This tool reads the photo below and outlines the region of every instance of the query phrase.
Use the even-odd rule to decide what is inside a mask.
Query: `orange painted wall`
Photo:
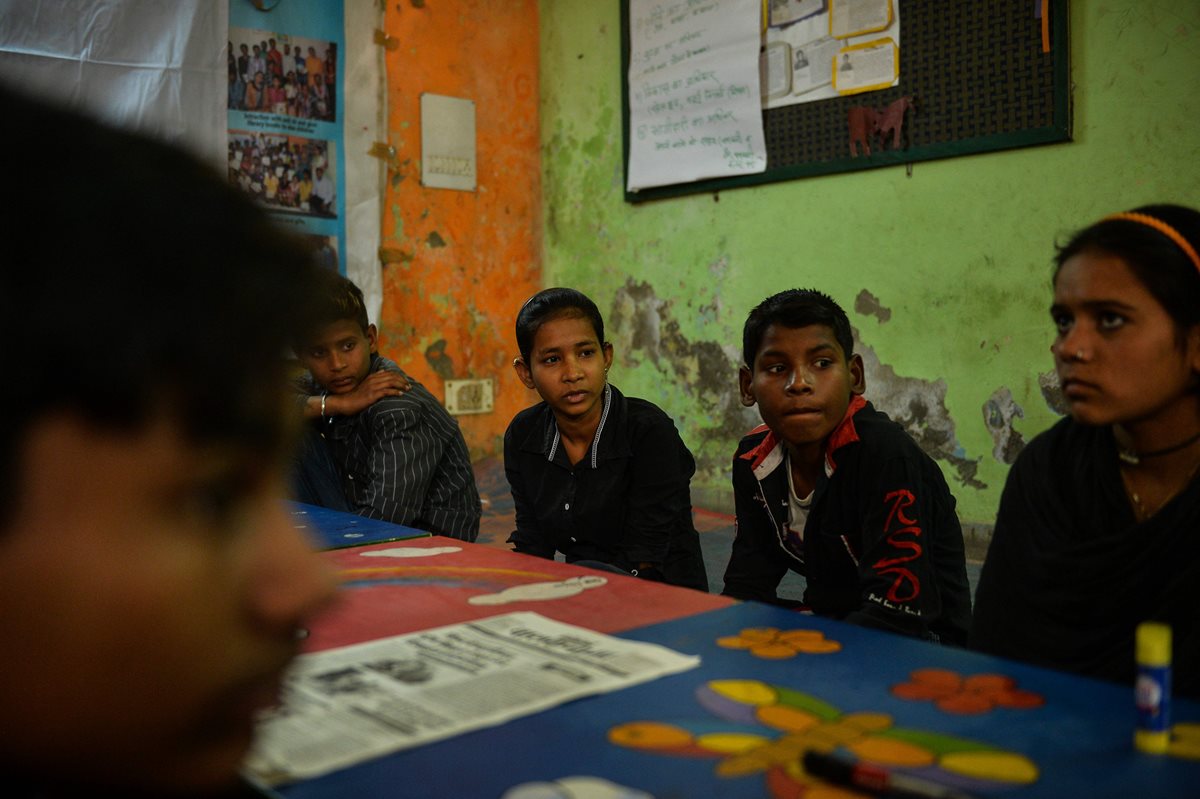
[[[441,399],[444,378],[494,378],[495,410],[490,414],[458,416],[473,459],[501,452],[503,432],[514,414],[536,400],[516,379],[510,364],[517,351],[512,326],[521,303],[541,287],[541,177],[538,116],[538,10],[536,0],[454,0],[390,0],[385,7],[385,31],[400,47],[386,52],[389,143],[394,149],[387,180],[382,223],[383,301],[380,319],[381,353],[397,362]],[[424,188],[420,181],[420,95],[425,92],[469,99],[476,103],[477,191],[471,192]]]

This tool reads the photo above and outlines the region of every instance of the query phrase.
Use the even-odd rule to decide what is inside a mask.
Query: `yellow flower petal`
[[[1026,757],[1013,753],[997,751],[969,751],[946,754],[941,758],[940,765],[945,770],[966,776],[982,779],[1020,784],[1027,784],[1036,781],[1038,777],[1038,770],[1035,764]]]

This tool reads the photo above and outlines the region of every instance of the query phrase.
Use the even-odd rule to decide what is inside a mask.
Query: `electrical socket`
[[[444,380],[445,406],[448,412],[453,415],[481,414],[491,412],[494,406],[494,381],[490,378],[482,379]]]

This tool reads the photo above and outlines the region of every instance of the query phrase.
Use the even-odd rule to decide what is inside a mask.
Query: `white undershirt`
[[[803,498],[797,496],[789,460],[785,458],[783,464],[787,474],[788,484],[789,528],[803,541],[804,530],[809,512],[812,504],[813,491]]]

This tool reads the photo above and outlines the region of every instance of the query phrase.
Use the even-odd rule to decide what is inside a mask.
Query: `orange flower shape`
[[[910,682],[895,685],[891,688],[893,695],[903,699],[919,701],[932,701],[944,712],[965,715],[983,714],[999,707],[1018,709],[1042,707],[1045,700],[1040,694],[1017,688],[1015,680],[1007,676],[995,674],[977,674],[965,678],[955,672],[943,669],[930,668],[912,671]]]
[[[842,647],[839,642],[826,639],[821,631],[800,629],[783,631],[772,627],[765,628],[748,628],[741,630],[737,636],[724,637],[717,640],[717,644],[724,648],[748,650],[757,657],[765,659],[785,659],[793,657],[800,653],[811,654],[830,654],[840,651]]]

